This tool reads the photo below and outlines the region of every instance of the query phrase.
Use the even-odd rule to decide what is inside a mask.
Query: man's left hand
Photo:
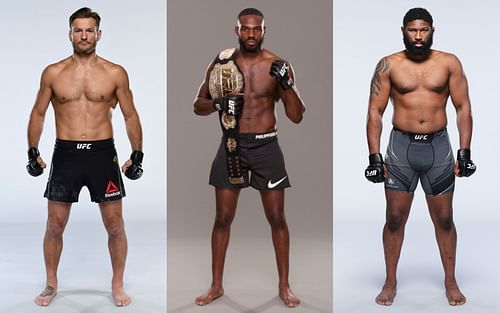
[[[289,73],[290,67],[288,63],[287,63],[283,60],[275,60],[272,64],[269,72],[271,76],[275,76],[278,82],[283,90],[286,90],[290,88],[294,85],[294,80],[290,77]]]

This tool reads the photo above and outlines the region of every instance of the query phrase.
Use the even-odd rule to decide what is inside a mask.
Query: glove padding
[[[459,171],[458,174],[459,177],[468,177],[475,173],[476,169],[476,166],[471,159],[471,153],[470,149],[459,149],[457,153],[457,159]]]
[[[239,116],[242,110],[243,106],[244,100],[242,95],[236,95],[232,96],[226,96],[214,99],[213,104],[214,109],[218,111],[225,111],[227,114],[235,116]]]
[[[283,90],[286,90],[290,88],[294,85],[294,81],[290,78],[289,73],[289,65],[283,60],[276,60],[272,63],[269,74],[272,76],[275,76],[278,82]]]
[[[384,182],[385,178],[384,173],[384,164],[382,155],[379,153],[369,154],[369,166],[366,168],[365,173],[365,177],[370,181],[374,183],[377,183]]]
[[[130,179],[133,180],[139,179],[142,176],[143,172],[142,165],[143,157],[144,155],[142,151],[133,151],[129,159],[133,162],[132,163],[127,169],[125,172],[125,176]]]
[[[38,149],[34,147],[28,149],[28,163],[26,166],[27,171],[30,175],[35,177],[39,176],[43,173],[43,169],[41,165],[38,163],[37,159],[40,154]]]

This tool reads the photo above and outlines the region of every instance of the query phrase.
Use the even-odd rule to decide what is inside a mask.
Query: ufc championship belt
[[[209,91],[212,99],[218,98],[232,94],[238,93],[242,93],[244,89],[244,78],[235,61],[237,50],[232,48],[220,52],[214,62],[214,66],[210,73],[209,80]],[[239,117],[229,110],[229,113],[222,110],[219,113],[219,119],[225,143],[226,159],[226,164],[229,175],[229,182],[236,185],[244,183],[244,179],[241,173],[239,139]]]

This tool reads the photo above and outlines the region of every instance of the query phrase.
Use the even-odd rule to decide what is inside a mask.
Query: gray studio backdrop
[[[205,117],[195,116],[192,104],[207,67],[220,50],[238,45],[234,29],[239,11],[247,7],[256,7],[264,13],[267,30],[263,46],[290,61],[296,73],[296,84],[307,108],[301,124],[295,125],[285,117],[282,103],[277,104],[277,129],[292,187],[286,191],[285,210],[291,234],[291,251],[294,252],[294,242],[303,239],[329,242],[327,250],[331,248],[332,188],[332,46],[331,24],[332,4],[327,0],[305,2],[299,1],[230,1],[177,0],[168,2],[168,178],[168,246],[189,238],[204,242],[207,249],[200,252],[198,257],[209,276],[209,240],[215,212],[214,188],[208,185],[209,170],[220,140],[221,134],[216,114]],[[262,238],[262,244],[268,244],[271,240],[269,227],[265,218],[258,192],[251,187],[242,191],[232,230],[232,238]],[[292,278],[294,269],[304,271],[315,264],[294,264],[292,258]],[[331,262],[326,263],[325,273],[331,273]],[[175,287],[176,282],[168,280],[169,286]],[[267,256],[273,250],[264,250]],[[175,271],[169,264],[169,271]],[[208,286],[199,286],[200,290]]]
[[[166,121],[166,88],[165,3],[159,0],[149,1],[138,7],[136,1],[74,1],[68,2],[51,0],[47,1],[29,1],[2,3],[1,9],[5,14],[1,21],[0,34],[4,41],[0,62],[2,70],[0,76],[1,85],[0,94],[4,116],[0,129],[0,137],[4,145],[4,152],[0,158],[4,167],[3,173],[6,180],[2,185],[0,193],[3,203],[0,210],[10,221],[43,221],[46,215],[46,200],[42,197],[49,171],[37,178],[30,177],[25,170],[27,145],[26,136],[27,123],[39,85],[41,73],[46,66],[72,54],[72,48],[68,38],[68,16],[81,6],[88,6],[96,10],[101,16],[102,37],[97,46],[97,54],[124,67],[128,72],[135,103],[141,118],[144,135],[144,176],[138,181],[125,180],[127,196],[124,202],[125,216],[129,219],[151,219],[156,220],[165,218],[166,184],[165,179]],[[113,113],[115,138],[120,164],[127,160],[131,152],[121,112],[118,107]],[[50,164],[55,136],[53,109],[49,108],[39,148],[46,163]],[[71,220],[92,218],[99,215],[97,207],[91,203],[88,191],[84,188],[80,196],[80,203],[75,206]]]
[[[468,79],[474,122],[472,145],[472,158],[478,166],[476,174],[469,178],[457,178],[454,205],[454,216],[458,234],[457,275],[463,291],[477,306],[465,305],[463,313],[471,309],[481,313],[481,301],[492,298],[500,289],[499,272],[490,267],[494,263],[498,264],[499,255],[485,245],[485,239],[496,248],[500,234],[497,230],[500,216],[497,195],[500,190],[496,168],[499,149],[496,137],[500,130],[498,98],[498,72],[500,65],[498,54],[500,33],[496,24],[500,10],[500,4],[495,1],[479,1],[473,4],[468,1],[359,1],[335,0],[334,6],[334,242],[334,287],[334,308],[337,313],[376,310],[371,304],[383,282],[384,270],[381,232],[385,217],[385,202],[382,184],[373,184],[365,180],[363,172],[368,163],[368,152],[365,129],[370,80],[376,65],[380,58],[404,48],[400,29],[403,16],[408,9],[421,6],[429,9],[434,18],[435,31],[433,48],[454,53],[461,61]],[[442,272],[432,226],[426,206],[422,189],[418,186],[409,220],[400,266],[400,282],[412,287],[422,282],[432,282],[438,293],[428,295],[436,297],[441,304]],[[458,136],[455,110],[450,101],[448,105],[448,129],[454,152],[458,149]],[[385,113],[381,147],[384,155],[391,126],[392,106],[390,102]],[[427,303],[424,293],[418,296],[408,294],[409,302],[422,305],[429,313],[433,304]],[[367,303],[367,307],[354,305],[351,296],[356,296],[360,303]],[[413,312],[411,306],[402,311]],[[491,260],[479,263],[478,259]],[[478,295],[469,294],[477,290]]]

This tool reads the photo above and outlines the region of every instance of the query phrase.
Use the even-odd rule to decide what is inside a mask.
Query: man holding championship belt
[[[476,167],[471,158],[472,116],[467,81],[461,64],[457,57],[452,54],[431,49],[434,31],[432,15],[424,8],[415,8],[408,11],[403,19],[402,34],[406,49],[383,58],[377,64],[371,83],[367,124],[367,137],[369,149],[369,165],[365,171],[365,177],[374,183],[385,182],[386,221],[383,231],[383,239],[386,269],[386,277],[385,284],[375,300],[380,305],[391,305],[396,295],[396,272],[403,241],[405,224],[408,218],[415,189],[420,179],[433,224],[444,270],[444,284],[449,305],[462,305],[467,300],[458,287],[455,276],[456,241],[457,237],[453,220],[452,203],[455,180],[455,176],[467,177],[475,173]],[[446,128],[447,124],[446,106],[450,97],[457,113],[457,123],[459,134],[459,148],[455,162]],[[394,110],[392,121],[393,126],[384,162],[380,150],[380,138],[382,130],[382,117],[390,97]]]
[[[214,112],[218,113],[223,134],[222,141],[212,165],[209,183],[215,187],[216,205],[216,215],[212,235],[212,285],[206,293],[196,298],[196,304],[205,305],[224,294],[223,283],[223,273],[225,256],[229,240],[230,227],[235,214],[240,188],[251,186],[260,192],[265,213],[271,227],[279,277],[279,296],[287,307],[296,307],[301,302],[291,291],[288,280],[289,264],[289,235],[284,212],[284,189],[291,186],[285,168],[283,156],[277,141],[275,104],[280,98],[284,105],[287,117],[295,123],[299,123],[302,119],[305,108],[294,84],[294,73],[288,62],[262,47],[265,30],[263,14],[258,9],[248,8],[239,13],[235,32],[239,40],[239,49],[228,49],[221,51],[209,67],[194,103],[194,110],[197,115],[208,115]]]
[[[142,130],[138,114],[135,108],[127,74],[123,68],[104,59],[96,54],[96,46],[101,37],[100,16],[89,8],[84,7],[73,13],[69,19],[69,38],[73,47],[72,55],[54,64],[49,65],[42,73],[39,91],[29,119],[28,132],[28,173],[33,176],[40,176],[46,167],[38,149],[46,112],[51,102],[55,114],[56,132],[56,141],[47,185],[44,196],[48,199],[48,217],[43,245],[46,274],[46,287],[35,299],[36,304],[42,306],[49,305],[57,293],[58,282],[57,271],[63,244],[63,232],[68,221],[72,203],[77,202],[81,188],[86,185],[90,193],[91,200],[99,205],[103,221],[108,234],[108,246],[111,258],[113,274],[111,286],[114,303],[118,306],[127,306],[132,300],[124,290],[123,281],[127,251],[127,241],[122,214],[122,202],[125,192],[113,140],[112,111],[119,105],[124,118],[127,132],[133,153],[121,168],[127,178],[135,180],[142,176]]]

